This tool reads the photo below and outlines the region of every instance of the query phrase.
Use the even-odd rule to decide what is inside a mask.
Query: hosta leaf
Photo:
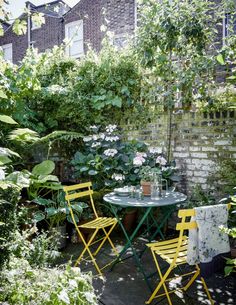
[[[55,164],[54,162],[50,160],[46,160],[46,161],[41,162],[43,163],[38,164],[33,168],[32,173],[32,174],[37,176],[42,175],[47,175],[51,174],[54,170],[55,168]]]
[[[45,219],[45,214],[43,212],[39,211],[37,212],[33,215],[33,219],[36,223],[37,222],[41,221]]]
[[[11,159],[6,156],[0,156],[0,166],[10,163],[11,163]]]

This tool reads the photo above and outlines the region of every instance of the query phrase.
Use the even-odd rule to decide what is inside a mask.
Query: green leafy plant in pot
[[[34,198],[33,202],[40,206],[41,206],[42,210],[38,210],[34,215],[34,221],[37,223],[41,221],[46,221],[49,227],[49,230],[54,230],[58,231],[59,235],[62,237],[59,242],[59,248],[63,248],[66,243],[66,221],[67,221],[73,224],[69,208],[67,205],[64,192],[60,190],[55,194],[53,194],[52,199],[47,199],[40,197]],[[73,211],[76,222],[79,222],[83,209],[87,207],[87,204],[83,202],[72,202],[71,207]]]

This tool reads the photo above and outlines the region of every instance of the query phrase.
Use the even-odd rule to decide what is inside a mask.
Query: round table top
[[[107,194],[103,197],[104,201],[114,205],[125,207],[141,207],[145,208],[152,207],[159,207],[177,204],[184,202],[187,198],[188,197],[184,194],[177,192],[172,192],[167,195],[164,196],[159,199],[153,199],[152,200],[150,196],[146,196],[142,199],[140,199],[128,197],[119,196],[114,193],[111,193]]]

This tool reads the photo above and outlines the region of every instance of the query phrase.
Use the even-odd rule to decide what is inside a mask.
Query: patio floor
[[[99,304],[108,305],[143,305],[150,295],[150,292],[145,282],[142,277],[142,274],[138,272],[133,258],[130,258],[116,265],[112,271],[109,270],[109,266],[105,271],[105,279],[103,280],[95,275],[93,280],[93,285],[99,297]],[[213,298],[218,305],[236,305],[236,277],[232,276],[226,277],[222,274],[216,274],[206,281]],[[205,304],[209,304],[200,281],[196,281],[192,286],[187,293],[177,292],[176,294],[172,294],[173,305],[180,305],[185,304],[190,305]],[[71,258],[73,262],[79,255],[82,245],[80,244],[71,244],[70,242],[63,252],[63,261],[60,263],[68,261]],[[149,275],[156,270],[153,261],[148,249],[141,258],[146,271]],[[100,267],[107,264],[108,261],[112,259],[112,254],[108,245],[107,245],[98,257],[98,262]],[[84,271],[91,271],[95,274],[95,269],[91,263],[84,262],[80,265],[83,272]],[[146,242],[143,238],[138,238],[135,243],[136,249],[142,249]],[[113,236],[113,240],[118,248],[121,247],[124,242],[120,237]],[[152,305],[160,304],[164,305],[168,304],[166,299],[159,298],[153,301]],[[158,278],[156,273],[150,280],[152,287],[155,288]],[[181,282],[171,281],[170,284],[174,287]]]

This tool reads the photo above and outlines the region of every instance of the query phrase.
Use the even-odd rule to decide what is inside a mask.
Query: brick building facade
[[[36,48],[41,52],[51,49],[54,45],[60,45],[73,29],[74,26],[80,26],[77,43],[80,50],[77,55],[74,46],[73,57],[79,57],[82,53],[86,52],[88,44],[94,49],[99,51],[101,47],[101,42],[104,34],[101,30],[101,26],[107,22],[107,30],[114,32],[115,36],[115,40],[118,44],[127,35],[133,34],[135,28],[136,18],[136,0],[80,0],[75,6],[71,8],[65,4],[62,0],[57,0],[44,5],[36,6],[30,2],[26,2],[26,6],[30,8],[32,12],[40,12],[44,14],[45,22],[40,28],[34,28],[31,19],[26,34],[18,36],[12,32],[12,25],[4,24],[4,36],[0,37],[0,46],[7,48],[8,48],[8,59],[18,64],[23,58],[28,47],[32,46]],[[22,14],[19,18],[28,21],[26,15]]]

